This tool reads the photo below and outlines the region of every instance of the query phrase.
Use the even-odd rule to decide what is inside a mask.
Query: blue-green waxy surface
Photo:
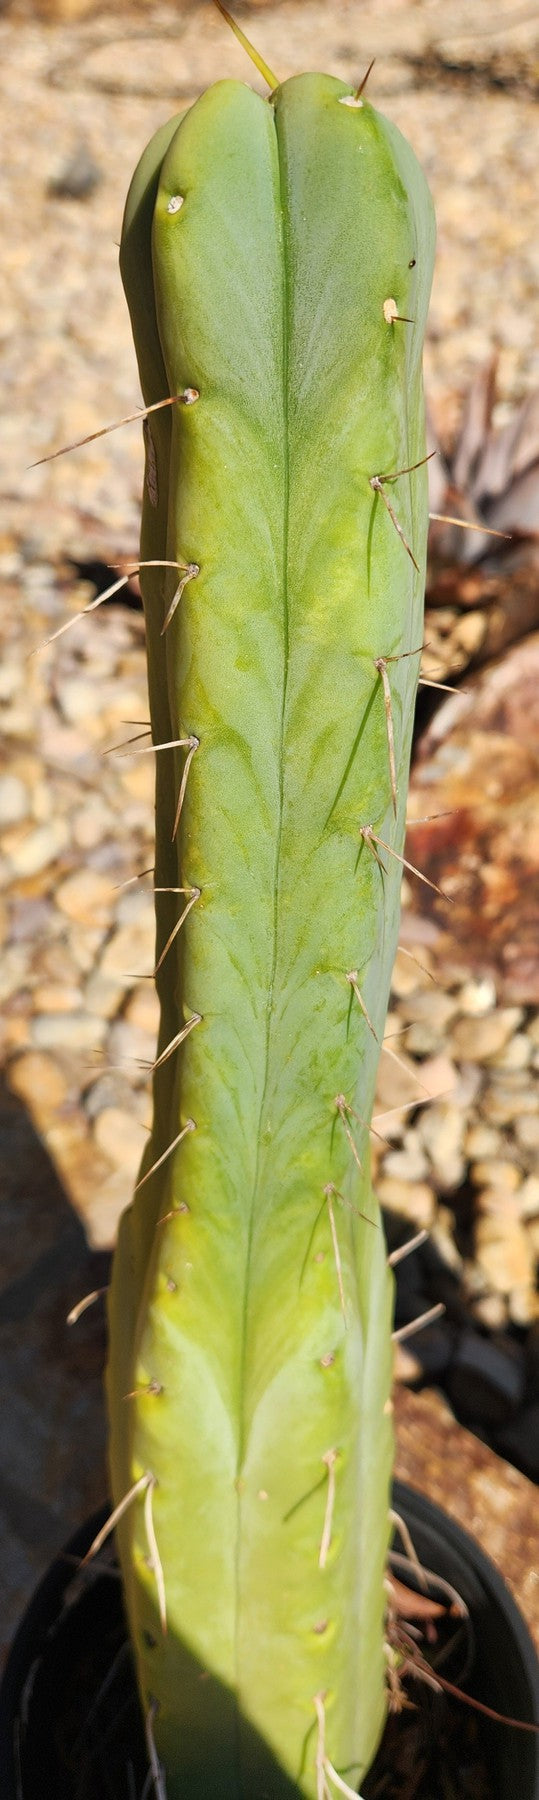
[[[324,1800],[334,1792],[324,1756],[355,1789],[372,1758],[384,1719],[383,1585],[391,1469],[391,1279],[369,1177],[369,1127],[396,940],[408,770],[422,620],[427,511],[425,467],[392,482],[388,492],[417,569],[371,480],[420,463],[425,454],[421,359],[434,239],[430,198],[413,153],[392,125],[333,78],[311,75],[287,80],[268,103],[240,82],[220,82],[152,141],[134,177],[123,226],[122,265],[146,403],[195,389],[199,395],[149,417],[141,555],[197,565],[165,632],[161,630],[179,578],[174,569],[143,572],[154,743],[195,736],[178,831],[172,834],[186,750],[157,755],[156,887],[196,887],[201,892],[158,971],[162,1052],[195,1014],[199,1021],[154,1075],[154,1125],[141,1176],[163,1157],[122,1222],[112,1288],[109,1393],[114,1501],[145,1473],[153,1477],[152,1514],[166,1597],[167,1633],[162,1632],[141,1494],[123,1517],[119,1544],[144,1709],[152,1707],[169,1800]],[[156,894],[158,956],[186,900]],[[380,657],[388,658],[396,778],[396,817]],[[375,854],[360,832],[367,824],[397,852]],[[166,1149],[190,1121],[193,1125],[170,1156]]]

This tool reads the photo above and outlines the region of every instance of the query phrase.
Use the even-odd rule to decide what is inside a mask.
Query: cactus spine
[[[338,1779],[355,1793],[375,1751],[385,1715],[384,1580],[392,1454],[390,1407],[392,1284],[369,1174],[369,1125],[396,942],[408,769],[422,624],[427,502],[424,438],[421,357],[435,237],[428,189],[410,148],[388,121],[335,78],[312,75],[290,78],[267,101],[240,82],[220,81],[151,142],[131,182],[120,257],[146,403],[180,397],[148,420],[141,556],[179,564],[143,571],[153,744],[182,744],[156,753],[156,891],[161,1032],[154,1078],[154,1125],[133,1206],[123,1218],[111,1294],[108,1386],[114,1502],[140,1484],[118,1527],[124,1580],[144,1713],[151,1714],[169,1800],[328,1800]]]

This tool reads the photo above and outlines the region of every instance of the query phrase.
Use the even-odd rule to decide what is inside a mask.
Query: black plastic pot
[[[122,1611],[121,1587],[112,1556],[79,1570],[78,1564],[107,1514],[103,1513],[79,1530],[45,1576],[29,1606],[13,1644],[0,1693],[0,1763],[2,1800],[121,1800],[138,1800],[154,1791],[146,1783],[147,1759]],[[394,1506],[407,1523],[422,1563],[457,1588],[469,1607],[476,1651],[470,1688],[475,1698],[505,1715],[539,1724],[539,1663],[526,1626],[499,1573],[476,1542],[427,1499],[400,1483],[395,1483]],[[490,1721],[486,1725],[486,1747],[493,1800],[539,1800],[539,1737]]]

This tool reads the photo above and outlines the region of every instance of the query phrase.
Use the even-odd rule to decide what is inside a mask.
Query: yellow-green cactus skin
[[[177,396],[147,418],[141,560],[164,564],[142,570],[153,741],[156,748],[156,920],[161,1029],[154,1079],[154,1123],[133,1205],[123,1218],[111,1292],[108,1388],[114,1504],[141,1483],[118,1528],[124,1583],[144,1713],[150,1718],[170,1800],[323,1800],[337,1792],[332,1769],[354,1793],[373,1757],[385,1718],[384,1583],[393,1444],[390,1412],[392,1281],[369,1171],[369,1129],[397,935],[408,773],[422,628],[428,505],[421,357],[435,243],[431,198],[413,153],[394,126],[338,79],[310,73],[288,79],[267,100],[239,81],[220,81],[154,138],[133,177],[124,220],[121,261],[146,406]]]

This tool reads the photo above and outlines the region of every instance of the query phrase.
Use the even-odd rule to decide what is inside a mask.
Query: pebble
[[[436,1185],[442,1192],[451,1190],[459,1186],[463,1178],[465,1167],[465,1160],[462,1145],[464,1130],[464,1118],[462,1112],[448,1101],[439,1100],[424,1111],[418,1122],[418,1130],[421,1141],[428,1155]]]
[[[521,1217],[532,1219],[539,1215],[539,1176],[530,1173],[524,1181],[520,1190],[520,1207]]]
[[[151,1065],[155,1057],[155,1039],[144,1031],[136,1029],[122,1018],[114,1023],[110,1030],[108,1041],[110,1060],[126,1067],[134,1086],[146,1085],[149,1081]]]
[[[122,1214],[131,1203],[133,1182],[125,1170],[112,1167],[96,1148],[102,1170],[107,1171],[101,1174],[99,1181],[88,1182],[82,1191],[80,1177],[78,1182],[86,1232],[90,1248],[97,1251],[112,1251],[116,1242],[119,1224]]]
[[[160,1010],[158,998],[153,984],[149,982],[137,986],[130,995],[123,1015],[130,1025],[156,1037],[159,1026]]]
[[[78,727],[83,721],[86,730],[89,726],[91,721],[101,715],[103,706],[101,684],[83,677],[74,677],[70,676],[59,681],[56,687],[56,696],[64,716],[68,723]]]
[[[417,1381],[421,1379],[422,1373],[421,1363],[409,1348],[407,1344],[401,1344],[397,1342],[394,1347],[394,1363],[393,1372],[395,1384],[412,1385]]]
[[[52,923],[53,906],[50,898],[44,897],[19,899],[13,910],[11,925],[11,943],[28,943],[32,944],[49,936]]]
[[[522,1116],[516,1118],[515,1125],[515,1134],[520,1144],[523,1148],[534,1152],[539,1151],[539,1114],[523,1112]]]
[[[453,1018],[457,1009],[458,1003],[455,997],[430,986],[421,992],[416,991],[412,996],[403,1000],[399,1009],[397,1024],[403,1019],[412,1023],[426,1023],[439,1033],[443,1034],[451,1018]]]
[[[51,818],[53,811],[53,798],[49,784],[41,779],[33,784],[31,794],[31,807],[32,817],[39,823],[45,823]]]
[[[109,1158],[111,1162],[134,1177],[138,1169],[143,1149],[147,1141],[147,1134],[130,1112],[124,1111],[114,1105],[100,1111],[95,1122],[94,1137],[99,1147]]]
[[[448,1095],[451,1091],[456,1089],[457,1077],[457,1072],[454,1064],[444,1052],[426,1060],[421,1067],[421,1079],[427,1089],[429,1096],[433,1099]]]
[[[434,972],[432,958],[426,946],[421,946],[416,950],[412,948],[411,954],[407,954],[400,947],[397,951],[392,977],[392,994],[401,999],[413,993],[417,994],[426,986],[430,986],[429,975]]]
[[[81,868],[67,878],[60,886],[56,895],[56,903],[60,910],[70,919],[78,923],[96,926],[107,923],[111,915],[113,898],[111,883],[108,877],[91,868]]]
[[[106,977],[99,968],[90,975],[84,990],[84,1004],[88,1011],[104,1019],[111,1019],[119,1012],[124,996],[125,990],[124,983],[116,977]]]
[[[494,1157],[499,1154],[502,1140],[499,1133],[489,1126],[473,1122],[464,1133],[464,1146],[466,1153],[470,1160]]]
[[[432,1188],[424,1182],[417,1182],[412,1185],[394,1176],[381,1175],[377,1183],[377,1193],[380,1203],[391,1210],[399,1212],[419,1228],[430,1229],[435,1217],[435,1197]]]
[[[420,1058],[434,1054],[441,1047],[443,1039],[441,1031],[430,1025],[426,1021],[411,1025],[406,1034],[406,1044],[409,1052]]]
[[[141,757],[129,767],[125,766],[122,771],[121,778],[122,785],[131,797],[144,803],[144,808],[151,808],[154,796],[155,772],[153,765],[156,758],[146,757]]]
[[[41,1121],[48,1120],[57,1113],[67,1096],[68,1090],[68,1082],[64,1071],[52,1057],[37,1051],[29,1051],[11,1060],[9,1071],[9,1084],[11,1089],[28,1104],[33,1115]]]
[[[487,1214],[502,1221],[521,1220],[520,1198],[518,1192],[498,1184],[478,1190],[475,1200],[475,1211],[476,1217]]]
[[[76,812],[72,821],[73,839],[78,848],[87,852],[99,846],[108,833],[114,831],[114,814],[99,797],[94,800],[90,801]]]
[[[509,1316],[512,1323],[520,1328],[526,1328],[539,1317],[539,1297],[533,1279],[512,1289],[509,1295]]]
[[[16,875],[21,877],[33,875],[49,866],[66,846],[68,839],[68,824],[60,817],[16,837],[7,850],[13,865]]]
[[[526,1088],[520,1091],[492,1083],[481,1096],[480,1107],[483,1115],[491,1124],[505,1126],[516,1122],[517,1137],[519,1132],[519,1120],[526,1115],[535,1114],[537,1109],[537,1099],[535,1094]]]
[[[524,1224],[532,1249],[535,1260],[539,1263],[539,1217],[535,1215],[524,1219]]]
[[[51,938],[41,943],[39,947],[38,966],[39,975],[46,980],[59,984],[74,985],[78,983],[79,970],[63,933],[63,922],[59,920],[60,927],[62,934],[60,941]]]
[[[407,1060],[404,1051],[398,1051],[402,1063],[398,1065],[388,1056],[382,1054],[378,1068],[374,1114],[383,1113],[418,1103],[424,1096],[417,1082],[415,1067],[411,1059]],[[379,1128],[385,1132],[387,1123],[383,1118]]]
[[[143,917],[115,931],[106,946],[101,959],[100,970],[102,975],[121,977],[128,984],[134,985],[153,969],[155,954],[155,925],[153,909],[150,903]]]
[[[456,1242],[456,1222],[454,1212],[449,1208],[441,1204],[437,1208],[435,1219],[430,1233],[431,1241],[438,1251],[444,1262],[458,1276],[462,1275],[464,1264]]]
[[[88,198],[102,180],[102,174],[87,145],[82,142],[75,146],[57,174],[48,182],[47,191],[53,198],[64,198],[80,200]]]
[[[107,1070],[107,1072],[99,1075],[90,1082],[83,1095],[85,1110],[89,1119],[95,1120],[100,1112],[106,1109],[117,1108],[123,1111],[127,1110],[133,1094],[126,1076],[119,1070]]]
[[[15,775],[7,774],[0,778],[0,824],[2,828],[17,823],[26,818],[30,809],[30,798],[26,787],[23,781]]]
[[[472,1063],[462,1063],[459,1068],[452,1095],[452,1099],[455,1105],[466,1114],[474,1107],[484,1084],[485,1075],[480,1065]]]
[[[478,981],[465,981],[458,996],[458,1010],[471,1019],[480,1019],[482,1014],[492,1012],[492,1006],[496,1006],[496,987],[490,976],[484,976]]]
[[[60,1013],[41,1014],[32,1023],[31,1036],[34,1044],[45,1049],[54,1048],[77,1051],[87,1051],[99,1047],[103,1042],[106,1028],[105,1021],[83,1012],[79,1011],[64,1014]]]
[[[154,919],[154,906],[152,890],[147,877],[146,885],[136,883],[125,891],[119,893],[116,911],[116,917],[118,924],[128,924],[142,919],[149,928],[149,921]]]
[[[18,1051],[26,1048],[30,1040],[30,1027],[28,1018],[16,1016],[5,1015],[0,1022],[0,1042],[4,1056],[8,1059]]]
[[[508,1296],[517,1288],[528,1289],[533,1286],[533,1263],[532,1250],[526,1232],[517,1220],[499,1215],[486,1204],[476,1222],[475,1231],[475,1244],[478,1260],[489,1282],[495,1290]]]
[[[80,1008],[82,1000],[80,988],[72,986],[67,983],[60,981],[56,983],[46,982],[38,983],[33,990],[32,999],[34,1013],[67,1013],[75,1011]]]
[[[403,1149],[392,1151],[386,1155],[384,1166],[387,1175],[396,1177],[406,1182],[413,1182],[422,1181],[428,1176],[428,1162],[422,1150],[420,1142],[417,1136],[407,1131],[405,1136]]]
[[[466,662],[478,651],[484,640],[487,630],[487,621],[484,611],[478,610],[469,610],[456,619],[454,627],[454,641],[456,646],[460,645],[466,653]]]
[[[52,712],[47,716],[43,711],[41,717],[41,737],[43,753],[51,763],[66,768],[79,766],[82,770],[88,764],[90,747],[84,733],[62,723],[58,715]]]
[[[510,1039],[504,1050],[498,1053],[491,1059],[494,1067],[504,1070],[512,1071],[526,1068],[530,1062],[532,1054],[532,1042],[526,1033],[520,1032]]]
[[[486,1158],[472,1164],[470,1172],[471,1179],[475,1186],[487,1188],[501,1188],[506,1192],[514,1194],[521,1184],[522,1178],[521,1172],[515,1163],[497,1158]]]
[[[72,924],[69,935],[70,947],[79,969],[83,974],[87,974],[93,970],[97,963],[105,935],[102,928],[94,929],[82,924]]]
[[[450,1034],[450,1044],[455,1057],[472,1061],[487,1062],[502,1050],[521,1022],[524,1010],[520,1007],[498,1008],[480,1017],[458,1018]]]
[[[23,945],[16,944],[8,946],[4,951],[0,963],[0,1004],[4,1004],[11,995],[25,986],[27,975],[27,954]]]
[[[473,1301],[473,1312],[479,1323],[483,1325],[490,1331],[502,1330],[506,1325],[508,1313],[507,1301],[503,1295],[494,1292],[484,1294]]]

